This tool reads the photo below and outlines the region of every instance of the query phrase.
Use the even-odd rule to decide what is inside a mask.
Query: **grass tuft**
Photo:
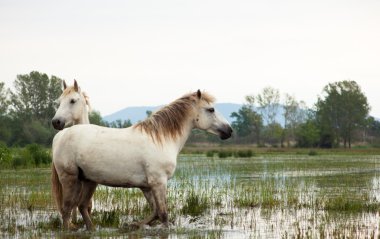
[[[192,216],[199,216],[203,214],[210,206],[210,203],[208,199],[202,195],[197,194],[193,191],[191,191],[189,195],[187,197],[184,205],[181,211],[184,215],[185,214]]]

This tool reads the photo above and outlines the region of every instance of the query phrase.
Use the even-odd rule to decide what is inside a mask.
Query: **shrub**
[[[13,157],[12,166],[13,168],[17,168],[24,167],[24,169],[27,165],[27,158],[22,156],[23,155],[18,154]]]
[[[310,150],[308,154],[310,156],[314,156],[318,155],[317,151],[314,150]]]
[[[26,147],[26,149],[29,154],[29,161],[36,166],[40,166],[42,164],[49,164],[51,161],[50,155],[48,151],[41,146],[37,144],[31,144]]]
[[[232,151],[226,151],[222,150],[224,151],[219,151],[218,153],[218,157],[221,158],[223,158],[232,157],[233,153]]]
[[[213,157],[215,152],[213,151],[207,151],[206,153],[206,157]]]
[[[238,150],[235,154],[236,157],[247,158],[254,156],[254,154],[252,150],[248,149],[246,150]]]
[[[12,155],[10,150],[4,143],[0,143],[0,165],[2,166],[9,167],[12,163]]]

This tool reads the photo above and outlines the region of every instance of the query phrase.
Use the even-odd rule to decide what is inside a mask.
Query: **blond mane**
[[[198,99],[197,96],[197,92],[193,93],[187,94],[171,103],[169,105],[165,106],[158,111],[152,114],[150,117],[143,121],[134,125],[134,128],[139,129],[143,132],[149,134],[155,142],[162,143],[163,138],[169,138],[174,140],[181,136],[183,133],[185,123],[192,111],[194,106]],[[202,100],[208,103],[213,103],[215,100],[215,98],[207,93],[203,92],[200,100]]]

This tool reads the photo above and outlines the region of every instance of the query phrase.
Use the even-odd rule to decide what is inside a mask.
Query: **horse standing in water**
[[[125,129],[114,129],[90,125],[76,125],[59,132],[53,140],[53,150],[52,185],[55,198],[63,220],[63,227],[68,230],[70,214],[73,208],[78,205],[88,230],[93,230],[93,224],[86,209],[95,190],[97,184],[116,187],[136,187],[141,189],[152,209],[152,214],[136,225],[149,224],[158,218],[164,225],[168,227],[168,217],[166,199],[167,182],[173,175],[176,167],[177,157],[194,128],[205,130],[214,134],[219,135],[221,139],[226,139],[232,136],[232,129],[228,122],[214,109],[214,98],[206,93],[198,92],[185,95],[159,110],[144,121]],[[81,191],[82,185],[85,185]]]
[[[76,80],[74,80],[74,85],[68,87],[65,81],[63,81],[63,91],[61,95],[58,100],[59,102],[59,106],[52,120],[53,127],[58,130],[62,130],[66,125],[74,124],[72,125],[81,124],[89,124],[89,113],[91,110],[91,108],[88,95],[80,89]],[[72,217],[72,221],[75,222],[77,217],[77,211],[74,207]],[[90,214],[92,206],[91,201],[88,206],[88,211]]]

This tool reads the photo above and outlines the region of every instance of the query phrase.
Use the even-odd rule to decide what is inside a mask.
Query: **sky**
[[[380,1],[376,0],[321,0],[315,1],[299,0],[235,1],[217,0],[150,0],[106,0],[67,0],[63,1],[49,0],[0,0],[0,80],[11,88],[17,75],[37,71],[64,78],[70,85],[75,78],[83,90],[89,95],[92,106],[104,116],[129,106],[150,106],[166,104],[187,93],[198,89],[205,90],[214,95],[218,102],[243,103],[246,95],[257,95],[266,87],[270,86],[306,102],[309,107],[313,106],[327,83],[345,80],[354,80],[360,85],[371,106],[371,114],[380,118]]]

